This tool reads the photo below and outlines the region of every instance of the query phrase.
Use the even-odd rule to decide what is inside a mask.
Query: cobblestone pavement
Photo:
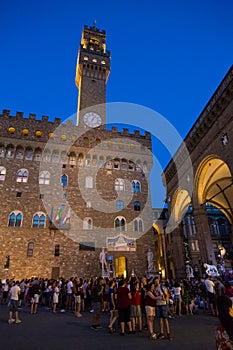
[[[130,335],[126,333],[124,337],[119,336],[119,331],[113,334],[109,333],[107,327],[109,318],[109,314],[102,314],[100,321],[102,328],[98,330],[91,330],[93,314],[84,311],[82,318],[75,318],[72,312],[68,312],[62,313],[59,311],[54,315],[51,310],[39,307],[38,314],[34,315],[29,315],[29,308],[23,308],[20,312],[21,324],[8,324],[8,310],[7,306],[0,306],[0,349],[11,350],[48,350],[86,350],[93,349],[97,350],[105,348],[112,350],[119,349],[136,350],[145,349],[149,350],[159,348],[157,349],[185,350],[189,349],[196,350],[215,350],[215,329],[218,323],[217,319],[202,311],[193,316],[189,316],[183,315],[170,320],[171,332],[173,339],[170,341],[166,339],[160,340],[150,340],[146,329],[143,332]],[[158,329],[158,323],[155,319],[155,329]]]

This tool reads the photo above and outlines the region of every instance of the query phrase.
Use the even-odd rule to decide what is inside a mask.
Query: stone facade
[[[98,111],[102,118],[102,125],[92,128],[85,126],[83,122],[68,120],[63,123],[58,118],[51,122],[46,115],[39,120],[33,113],[27,119],[19,111],[13,117],[8,110],[4,110],[0,116],[0,187],[2,204],[0,211],[0,255],[1,277],[18,278],[35,276],[44,277],[96,276],[101,274],[99,255],[104,246],[109,266],[108,275],[131,274],[144,275],[147,268],[147,252],[149,248],[154,249],[149,177],[152,165],[151,146],[151,135],[147,131],[143,135],[137,130],[130,132],[127,128],[121,131],[114,127],[110,130],[105,129],[105,114]],[[85,105],[79,107],[80,117],[82,109],[97,103],[105,102],[107,76],[110,70],[109,61],[103,64],[106,68],[100,67],[95,86],[98,92],[86,90],[88,85],[94,83],[84,71],[83,40],[82,38],[77,67],[80,76],[76,75],[76,82],[79,86],[79,102]],[[96,27],[84,28],[83,37],[88,34],[88,39],[99,38],[93,45],[101,44],[102,51],[98,53],[102,60],[109,57],[105,44],[105,32],[100,32]],[[10,256],[10,267],[6,266],[6,256]],[[94,66],[94,74],[97,74]]]

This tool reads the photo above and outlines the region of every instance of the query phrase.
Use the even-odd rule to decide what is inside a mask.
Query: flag
[[[63,222],[63,226],[67,221],[68,220],[69,220],[71,215],[71,211],[69,207],[68,210],[65,217],[64,216]]]
[[[59,208],[61,209],[59,209],[55,219],[55,222],[60,225],[61,224],[62,214],[62,207]]]
[[[53,208],[52,206],[51,211],[49,217],[49,224],[52,224],[53,220]]]

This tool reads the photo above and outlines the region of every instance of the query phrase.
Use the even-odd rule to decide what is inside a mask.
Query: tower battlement
[[[39,119],[37,119],[37,115],[30,113],[26,118],[23,112],[17,112],[12,116],[10,110],[4,109],[0,115],[0,136],[5,138],[26,140],[29,141],[46,142],[51,138],[55,143],[72,144],[74,140],[80,137],[80,143],[82,143],[82,139],[88,137],[91,144],[95,144],[97,138],[104,140],[110,140],[114,138],[124,138],[131,139],[140,143],[149,149],[151,149],[151,133],[146,131],[143,133],[138,130],[130,130],[126,128],[121,129],[113,125],[110,130],[104,129],[106,130],[96,128],[80,134],[79,126],[76,126],[72,120],[68,119],[63,123],[60,118],[55,118],[54,121],[49,121],[49,117],[44,115]]]

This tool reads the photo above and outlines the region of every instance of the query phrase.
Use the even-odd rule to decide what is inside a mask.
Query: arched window
[[[85,187],[88,188],[93,188],[93,177],[89,176],[87,176],[85,180]]]
[[[129,171],[134,171],[134,163],[133,162],[129,162],[129,163],[128,167]]]
[[[32,257],[33,256],[34,246],[34,242],[30,242],[28,243],[27,252],[27,257]]]
[[[62,151],[61,154],[61,158],[60,159],[61,163],[66,164],[67,162],[67,155],[66,151]]]
[[[91,218],[84,218],[83,223],[83,229],[86,230],[91,230],[93,227],[93,223]]]
[[[23,147],[19,146],[16,148],[16,159],[23,159],[24,155],[24,151]]]
[[[127,160],[126,159],[122,159],[121,164],[121,166],[122,170],[127,170]]]
[[[120,231],[126,231],[126,221],[124,217],[117,217],[114,222],[115,228],[115,230]]]
[[[43,184],[47,185],[50,184],[50,177],[51,177],[49,172],[47,171],[41,171],[39,177],[39,184]]]
[[[134,204],[134,210],[136,211],[140,211],[141,209],[141,205],[139,201],[135,201]]]
[[[132,191],[135,193],[139,193],[141,190],[141,186],[139,181],[137,180],[133,180],[132,183]]]
[[[91,158],[89,154],[86,155],[85,165],[89,167],[91,164]]]
[[[5,181],[6,172],[6,168],[2,166],[0,166],[0,181]]]
[[[71,166],[75,166],[76,164],[76,154],[73,152],[72,151],[69,155],[69,163]]]
[[[50,162],[51,158],[51,152],[49,150],[45,150],[43,154],[43,161],[46,162]]]
[[[84,157],[82,153],[81,152],[78,156],[78,165],[81,166],[83,165]]]
[[[125,209],[124,208],[124,201],[120,200],[117,200],[116,205],[116,209],[119,210]]]
[[[106,163],[105,167],[107,168],[105,169],[112,169],[112,161],[110,160],[109,159]]]
[[[66,187],[68,184],[68,179],[67,175],[63,174],[61,177],[61,183],[63,187]]]
[[[186,215],[182,221],[183,228],[183,232],[186,239],[187,238],[191,236],[196,234],[196,229],[195,225],[194,218],[192,215],[188,214],[189,215]]]
[[[228,229],[228,223],[226,218],[220,218],[222,217],[218,218],[217,217],[216,222],[219,234],[221,235],[225,235],[229,234]]]
[[[22,226],[22,213],[18,211],[13,211],[15,212],[12,212],[9,216],[8,226],[14,227],[18,227]]]
[[[25,159],[28,160],[32,160],[33,156],[33,151],[31,147],[27,147],[25,151]]]
[[[134,220],[133,224],[133,228],[134,232],[143,232],[143,223],[142,219],[137,218],[137,219]]]
[[[28,180],[29,173],[27,169],[20,169],[17,173],[16,178],[16,182],[22,182],[26,183]]]
[[[95,168],[97,165],[97,155],[93,155],[92,160],[92,164]]]
[[[3,158],[5,157],[5,150],[6,152],[4,145],[2,144],[0,144],[0,157]]]
[[[120,160],[118,159],[114,159],[114,169],[119,169],[120,167]]]
[[[101,156],[99,158],[99,168],[102,168],[104,164],[104,158],[105,157]]]
[[[42,155],[42,150],[39,148],[38,147],[35,151],[35,153],[34,157],[35,161],[41,161]]]
[[[44,213],[40,212],[37,212],[33,217],[33,225],[31,225],[35,228],[44,228],[45,226],[45,221],[46,217]]]
[[[143,232],[143,222],[140,218],[139,221],[139,232]]]
[[[118,178],[118,179],[115,180],[115,190],[118,191],[124,191],[125,189],[125,183],[123,179]]]
[[[52,152],[52,154],[51,159],[52,163],[58,163],[59,161],[59,152],[55,150],[55,151]]]
[[[12,159],[14,156],[14,146],[10,144],[10,146],[9,144],[6,148],[6,158],[8,158]]]

